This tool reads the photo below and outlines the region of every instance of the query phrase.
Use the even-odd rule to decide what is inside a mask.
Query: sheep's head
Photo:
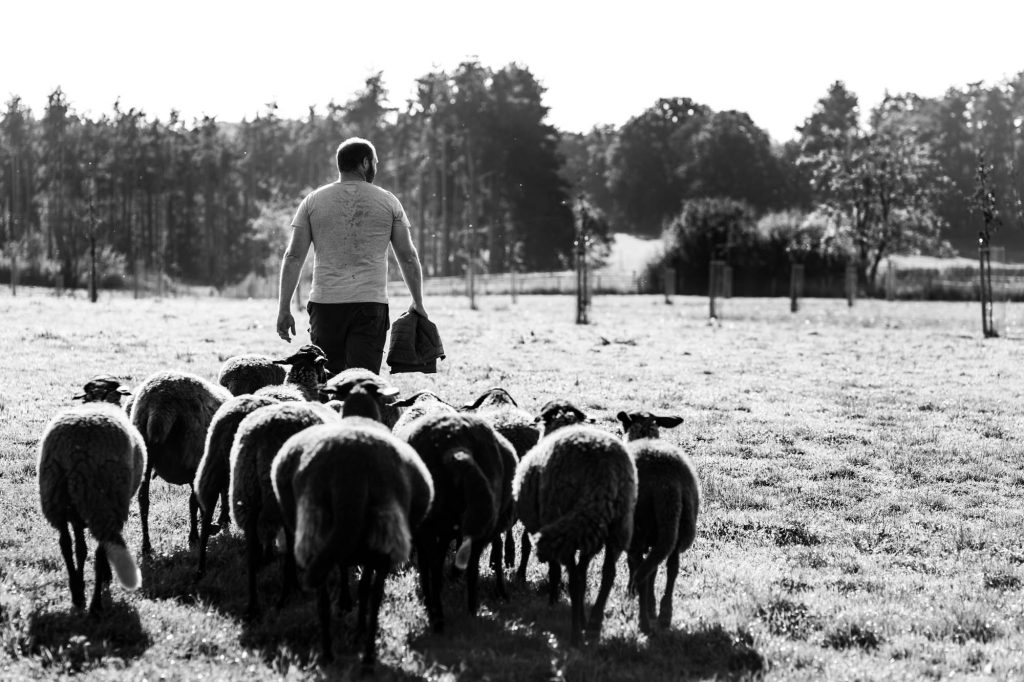
[[[485,407],[495,407],[503,405],[508,405],[518,407],[517,403],[504,387],[493,387],[482,394],[473,402],[464,404],[460,409],[462,411],[473,411]]]
[[[377,379],[364,379],[360,381],[348,382],[340,386],[320,386],[320,398],[326,402],[335,401],[341,401],[343,405],[341,412],[342,417],[363,416],[383,423],[384,406],[393,403],[399,391],[396,387],[388,385]]]
[[[621,411],[616,416],[623,426],[624,439],[628,441],[646,438],[660,438],[660,428],[673,428],[683,422],[682,417],[672,415],[660,416],[644,411],[629,412]]]
[[[544,405],[535,421],[543,426],[543,433],[548,434],[562,427],[583,423],[594,423],[592,419],[570,402],[566,400],[552,400]]]
[[[111,375],[97,375],[84,385],[83,393],[75,395],[73,399],[85,402],[105,402],[120,405],[121,397],[132,393],[121,385],[120,381]]]
[[[291,365],[287,380],[293,383],[301,384],[307,375],[312,374],[312,379],[318,384],[325,382],[327,378],[326,364],[328,360],[326,354],[319,346],[312,344],[306,344],[301,347],[292,355],[286,358],[274,360],[274,364],[284,364]]]

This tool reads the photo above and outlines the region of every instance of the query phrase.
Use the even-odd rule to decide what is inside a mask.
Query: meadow
[[[450,582],[445,592],[446,634],[429,632],[413,569],[402,569],[389,580],[381,615],[378,679],[597,680],[720,679],[1018,679],[1024,676],[1024,452],[1020,441],[1024,345],[1018,338],[980,339],[977,303],[912,302],[807,300],[791,315],[787,298],[725,300],[722,319],[709,324],[706,298],[676,297],[669,306],[661,296],[597,296],[589,325],[574,325],[575,301],[570,295],[479,298],[479,311],[470,311],[464,298],[430,298],[426,303],[449,352],[437,375],[397,375],[392,379],[406,392],[429,387],[457,404],[500,384],[532,412],[552,397],[568,397],[616,433],[615,412],[633,407],[681,415],[685,423],[662,436],[689,451],[703,480],[704,502],[694,546],[683,556],[671,629],[641,635],[622,560],[601,639],[576,650],[568,645],[570,616],[567,594],[554,608],[547,605],[545,569],[532,561],[526,584],[510,583],[510,601],[495,599],[486,558],[482,563],[482,607],[476,619],[466,615],[463,585]],[[275,304],[268,300],[144,299],[104,295],[98,303],[18,292],[0,294],[0,563],[0,679],[55,678],[81,674],[90,679],[345,679],[358,673],[358,646],[350,642],[352,613],[335,629],[337,663],[321,669],[314,599],[307,595],[255,622],[247,622],[243,544],[236,528],[213,538],[207,577],[195,582],[196,559],[186,540],[187,490],[154,480],[150,518],[155,553],[141,561],[144,585],[134,594],[113,585],[107,618],[97,622],[72,609],[56,533],[39,514],[36,472],[37,443],[45,424],[94,373],[113,373],[134,385],[156,369],[180,368],[214,379],[223,359],[243,351],[282,354],[308,338],[302,333],[289,347],[274,334]],[[272,565],[262,573],[261,587],[268,603],[278,594],[279,571]],[[136,508],[125,535],[137,557],[141,539]],[[396,296],[390,309],[394,318],[409,302]],[[591,567],[590,599],[596,593],[597,561]]]

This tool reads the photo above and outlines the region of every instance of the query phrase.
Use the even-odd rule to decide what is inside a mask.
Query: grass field
[[[402,389],[432,388],[455,403],[499,383],[533,411],[551,397],[568,396],[612,430],[616,411],[633,406],[680,414],[686,422],[663,436],[690,451],[703,480],[705,498],[696,543],[683,557],[672,628],[645,637],[637,631],[637,607],[626,595],[623,560],[601,640],[576,651],[568,646],[568,596],[552,609],[546,603],[546,571],[533,562],[526,586],[513,586],[508,604],[492,598],[490,571],[482,561],[482,608],[475,620],[466,615],[463,586],[451,583],[444,598],[449,631],[440,636],[429,633],[412,569],[390,579],[381,623],[379,679],[618,680],[760,677],[779,679],[1021,678],[1024,674],[1024,459],[1020,440],[1024,344],[1014,339],[980,340],[977,304],[861,301],[851,310],[842,301],[810,300],[793,316],[785,299],[730,299],[720,325],[707,324],[705,298],[597,297],[589,326],[575,326],[572,297],[523,297],[513,306],[507,298],[484,298],[475,313],[460,298],[427,301],[449,353],[438,374],[395,376]],[[255,623],[246,623],[243,546],[237,531],[213,538],[207,578],[194,583],[195,559],[186,542],[187,491],[155,480],[152,495],[153,557],[142,562],[144,587],[131,595],[114,585],[109,618],[98,623],[72,610],[56,534],[39,514],[35,464],[37,441],[46,422],[93,373],[110,372],[135,383],[159,368],[181,368],[212,378],[226,357],[243,351],[280,353],[287,347],[273,332],[274,306],[270,301],[104,299],[100,302],[6,295],[0,298],[0,347],[0,679],[52,678],[81,672],[94,679],[296,679],[350,676],[358,669],[358,647],[348,641],[352,616],[336,632],[337,664],[320,669],[314,600],[307,596]],[[266,600],[278,593],[278,568],[268,567],[261,580]],[[135,510],[126,531],[135,553],[141,538]],[[596,561],[589,595],[596,593]],[[405,307],[395,298],[392,317]]]

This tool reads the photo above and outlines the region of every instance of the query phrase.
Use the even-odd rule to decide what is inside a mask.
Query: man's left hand
[[[294,317],[287,311],[283,311],[279,313],[277,324],[277,332],[280,337],[287,342],[291,342],[291,336],[296,334]]]

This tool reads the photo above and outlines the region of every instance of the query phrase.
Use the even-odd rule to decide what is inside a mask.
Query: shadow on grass
[[[236,530],[229,533],[221,533],[211,538],[208,546],[206,572],[202,579],[197,579],[198,547],[183,547],[171,553],[142,557],[141,568],[144,577],[142,593],[146,598],[158,600],[173,600],[185,605],[202,603],[229,617],[240,618],[244,617],[247,604],[247,569],[244,537]],[[261,574],[262,579],[271,567],[266,566]]]
[[[126,662],[138,658],[148,649],[152,642],[149,636],[142,628],[138,613],[134,607],[118,601],[115,596],[113,603],[108,603],[102,617],[92,618],[84,611],[65,610],[30,614],[27,632],[29,639],[29,654],[38,658],[44,668],[70,673],[77,673],[95,666],[108,667],[114,658]]]
[[[602,638],[579,647],[569,646],[571,618],[570,604],[564,590],[557,605],[547,605],[547,582],[513,586],[509,603],[487,598],[491,581],[481,578],[481,596],[485,607],[475,619],[466,613],[464,591],[457,584],[445,587],[446,632],[438,636],[427,631],[409,639],[409,647],[423,656],[431,667],[438,666],[460,677],[512,680],[552,679],[584,680],[753,679],[762,677],[768,667],[764,656],[754,647],[753,638],[744,631],[729,631],[719,623],[701,625],[691,630],[655,630],[648,638],[637,632],[635,608],[608,608]],[[589,615],[593,597],[590,593],[586,610]]]

